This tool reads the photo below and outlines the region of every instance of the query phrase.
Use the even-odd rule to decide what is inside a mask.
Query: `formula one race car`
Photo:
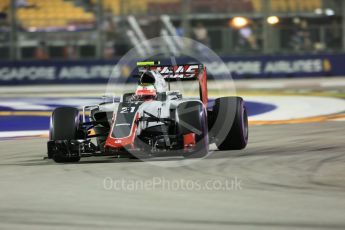
[[[136,91],[122,95],[119,102],[110,101],[91,106],[84,106],[81,114],[78,108],[66,107],[56,108],[51,115],[48,148],[48,158],[52,158],[57,162],[78,162],[81,157],[92,156],[111,156],[131,158],[137,158],[161,156],[182,156],[186,158],[200,158],[206,156],[209,152],[209,143],[215,143],[219,150],[238,150],[246,147],[248,139],[248,121],[247,114],[243,99],[239,97],[227,97],[217,98],[212,101],[208,99],[206,67],[200,64],[176,65],[160,65],[156,62],[139,62],[138,66],[139,80]],[[184,99],[179,91],[170,90],[170,82],[174,80],[198,80],[200,99]]]

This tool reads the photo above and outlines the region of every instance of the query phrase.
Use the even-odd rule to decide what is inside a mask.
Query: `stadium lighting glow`
[[[324,9],[318,8],[314,10],[314,13],[320,15],[325,14],[327,16],[331,16],[335,15],[335,13],[333,9],[328,8],[323,10]]]
[[[238,16],[240,17],[235,17],[230,21],[230,25],[236,28],[241,28],[247,26],[249,24],[249,20],[247,18],[243,17],[242,17]]]
[[[29,27],[28,30],[30,32],[36,32],[37,30],[37,28],[35,27]]]
[[[269,16],[267,19],[267,23],[272,24],[270,25],[274,25],[278,23],[279,23],[280,20],[279,17],[275,16]]]
[[[315,12],[314,10],[315,14],[319,14],[319,15],[323,13],[323,10],[321,8],[317,8],[316,10],[315,8]]]
[[[294,18],[293,19],[293,23],[298,24],[299,24],[301,20],[299,19],[301,18],[296,17]]]
[[[77,28],[73,25],[69,25],[67,28],[68,31],[75,31],[76,29]]]
[[[335,14],[334,10],[330,9],[326,9],[325,12],[326,15],[329,16],[333,16]]]

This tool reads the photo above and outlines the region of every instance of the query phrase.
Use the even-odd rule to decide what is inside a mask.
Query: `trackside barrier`
[[[208,68],[209,79],[219,79],[224,77],[227,69],[231,70],[232,77],[236,79],[251,78],[292,78],[305,77],[328,76],[345,76],[345,70],[344,66],[345,60],[345,54],[329,55],[296,55],[248,56],[232,56],[222,57],[225,66],[217,62],[210,62],[204,63]],[[114,70],[117,60],[105,61],[85,61],[81,60],[69,61],[4,61],[0,62],[0,85],[37,84],[92,83],[106,83]],[[120,71],[118,81],[122,83],[130,80],[128,76],[134,72],[132,70],[135,65],[136,59],[132,66],[122,66],[116,70]],[[195,63],[197,60],[186,58],[177,58],[177,63]],[[161,60],[161,64],[170,64],[165,60]]]

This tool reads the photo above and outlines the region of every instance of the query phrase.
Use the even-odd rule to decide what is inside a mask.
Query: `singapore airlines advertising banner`
[[[224,64],[214,62],[202,63],[207,66],[209,74],[209,78],[219,79],[226,71],[230,70],[233,78],[237,79],[246,78],[273,78],[296,77],[335,76],[345,76],[345,69],[343,65],[345,62],[345,54],[337,55],[318,55],[284,56],[266,56],[244,57],[222,57]],[[30,61],[0,62],[0,85],[23,84],[38,84],[61,83],[105,83],[109,78],[117,61],[112,61]],[[119,81],[128,81],[127,75],[132,72],[130,67],[126,66],[121,66],[124,74]],[[195,61],[187,58],[180,58],[176,60],[178,64],[195,63]],[[165,64],[164,60],[160,61]]]

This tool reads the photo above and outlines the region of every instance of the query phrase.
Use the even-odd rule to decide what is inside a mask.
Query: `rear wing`
[[[144,72],[150,70],[156,71],[160,73],[165,79],[170,80],[178,79],[181,80],[189,80],[196,79],[198,75],[202,70],[203,69],[203,65],[195,64],[189,64],[187,65],[159,65],[145,66],[141,66],[138,68],[139,72]]]
[[[199,91],[200,99],[207,108],[208,99],[207,78],[207,74],[206,67],[201,64],[194,64],[172,65],[160,65],[160,62],[138,62],[137,64],[139,73],[147,71],[155,71],[161,74],[168,82],[176,80],[199,80]]]

